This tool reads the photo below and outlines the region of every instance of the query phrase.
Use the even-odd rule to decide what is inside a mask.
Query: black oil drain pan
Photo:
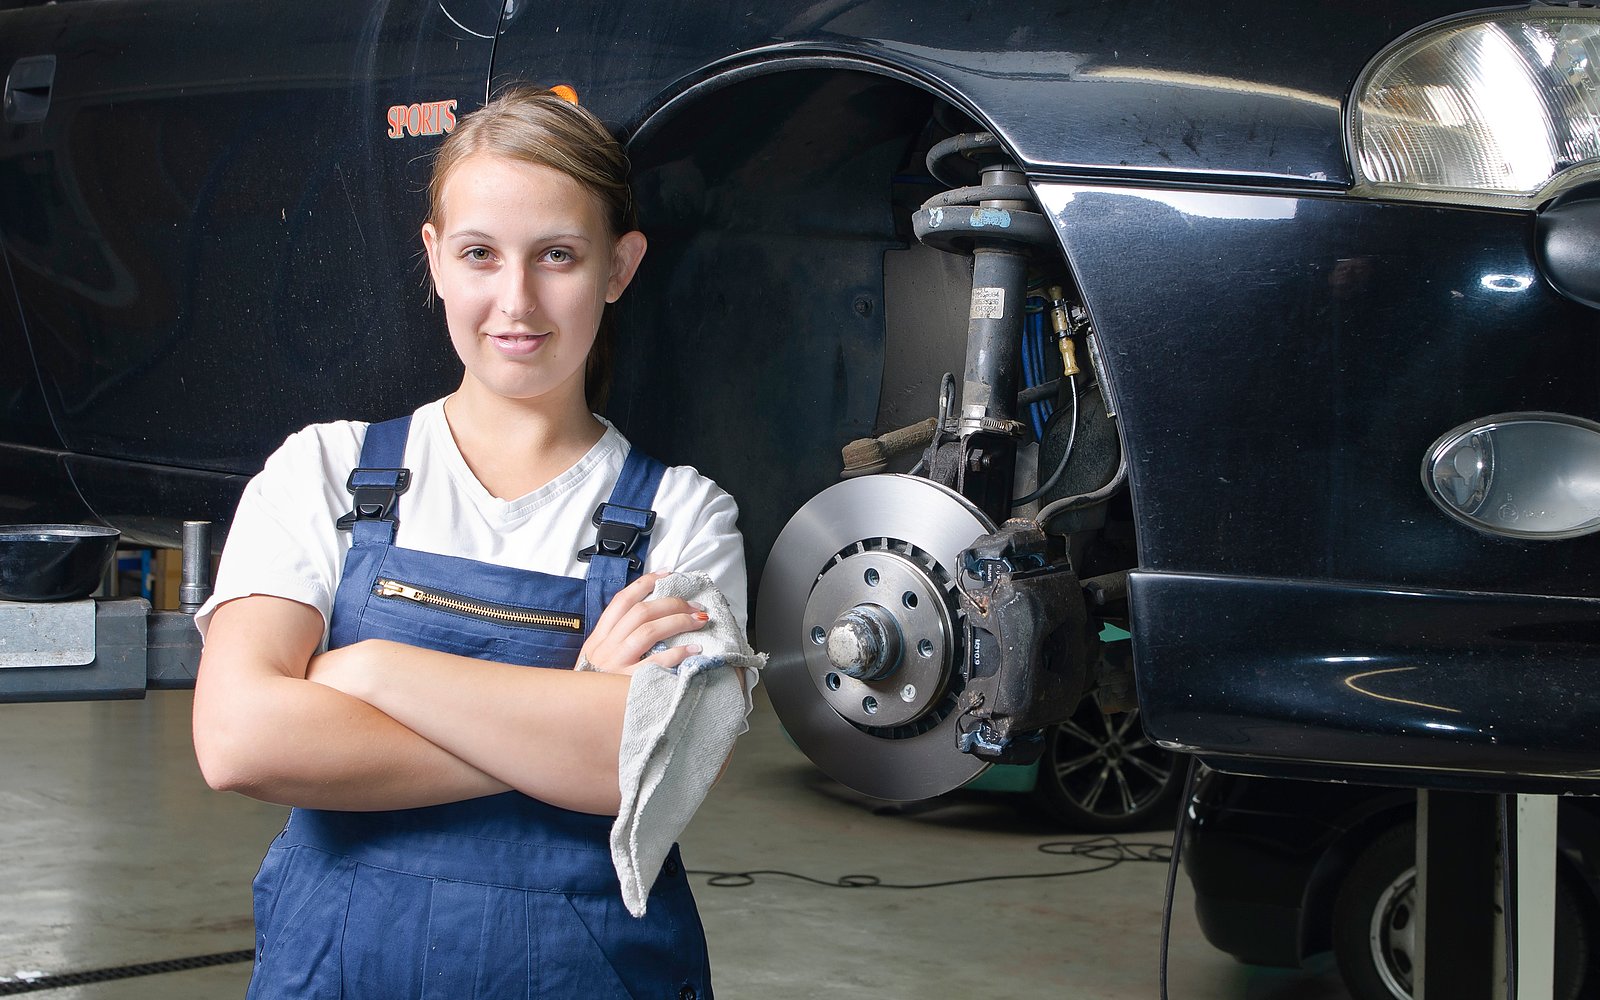
[[[57,524],[0,525],[0,600],[37,602],[75,600],[87,597],[97,589],[115,553],[120,534],[116,529],[89,525]]]

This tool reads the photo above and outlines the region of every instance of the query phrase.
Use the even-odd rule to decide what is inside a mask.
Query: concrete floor
[[[283,809],[209,791],[200,780],[189,742],[189,696],[159,692],[143,702],[0,706],[0,994],[19,978],[148,963],[251,948],[249,884],[261,854],[283,820]],[[765,874],[743,888],[716,888],[694,880],[710,943],[716,990],[725,998],[1014,998],[1055,996],[1086,1000],[1154,1000],[1158,995],[1159,932],[1166,865],[1130,862],[1090,874],[924,889],[832,888]],[[775,868],[829,881],[863,872],[893,883],[921,883],[979,876],[1076,871],[1094,863],[1040,853],[1039,844],[1074,839],[1020,813],[1005,796],[961,792],[909,809],[880,809],[820,775],[788,742],[762,701],[728,771],[681,842],[692,869],[735,872]],[[1299,973],[1247,968],[1208,948],[1195,927],[1181,877],[1170,972],[1172,1000],[1328,1000],[1345,996],[1332,972]],[[240,963],[23,994],[58,1000],[205,1000],[242,996],[250,966]],[[1123,838],[1164,845],[1169,832]]]

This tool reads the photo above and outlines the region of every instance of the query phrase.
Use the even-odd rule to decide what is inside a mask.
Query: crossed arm
[[[298,602],[256,594],[223,604],[213,616],[197,677],[193,738],[202,771],[210,786],[286,805],[347,810],[409,809],[516,789],[562,808],[613,815],[619,807],[617,763],[629,676],[657,641],[704,625],[696,609],[677,599],[645,600],[660,574],[648,574],[623,590],[601,616],[583,651],[600,672],[535,669],[468,658],[382,640],[369,640],[317,655],[323,624],[319,611]],[[650,661],[671,667],[698,650],[685,645],[650,655]]]

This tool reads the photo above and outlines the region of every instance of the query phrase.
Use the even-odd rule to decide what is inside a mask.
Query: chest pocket
[[[584,578],[569,578],[396,546],[399,499],[411,485],[411,472],[403,466],[410,417],[369,425],[359,461],[345,485],[353,495],[353,508],[336,523],[353,534],[330,618],[330,647],[336,648],[369,638],[387,639],[438,651],[503,662],[561,668],[574,667],[588,630],[615,594],[640,572],[656,516],[651,507],[666,467],[636,450],[629,451],[609,499],[594,512],[597,542],[577,555],[590,565]]]
[[[584,581],[387,546],[381,558],[360,572],[363,592],[360,622],[353,639],[380,638],[471,657],[525,665],[564,668],[572,667],[587,631],[583,613]]]

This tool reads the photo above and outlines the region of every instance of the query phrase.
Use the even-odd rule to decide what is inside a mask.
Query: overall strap
[[[398,496],[410,488],[410,470],[402,467],[411,417],[407,416],[369,425],[361,452],[358,467],[351,471],[346,486],[354,497],[352,510],[337,520],[337,529],[352,531],[354,544],[392,543],[396,533]]]
[[[590,629],[617,592],[640,575],[656,516],[652,506],[666,466],[633,447],[629,452],[617,482],[608,500],[597,507],[592,518],[597,530],[595,543],[581,550],[577,558],[590,564],[586,579],[585,621]]]

